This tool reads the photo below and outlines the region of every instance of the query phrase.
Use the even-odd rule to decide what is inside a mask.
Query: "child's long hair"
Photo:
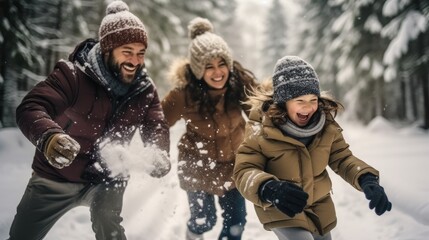
[[[245,68],[237,61],[233,61],[233,72],[230,72],[229,78],[226,84],[227,90],[225,94],[225,99],[228,99],[225,102],[225,109],[227,110],[230,108],[239,107],[243,101],[246,101],[248,96],[252,95],[249,91],[257,86],[256,79],[253,73],[249,70]],[[213,114],[215,111],[215,105],[210,98],[208,94],[209,87],[205,81],[201,79],[197,79],[190,69],[190,65],[188,63],[186,66],[185,77],[188,81],[185,87],[190,95],[192,101],[198,103],[199,109],[200,114]]]
[[[286,123],[287,115],[287,110],[284,102],[278,103],[273,101],[273,88],[272,79],[266,79],[257,87],[252,89],[251,93],[248,98],[248,99],[244,104],[251,106],[251,110],[258,109],[271,119],[274,124],[280,125]],[[331,95],[324,90],[319,98],[319,109],[327,114],[333,113],[333,117],[335,117],[339,111],[344,109],[344,106]]]

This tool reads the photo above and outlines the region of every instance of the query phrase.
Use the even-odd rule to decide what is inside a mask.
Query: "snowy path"
[[[356,156],[362,159],[380,170],[381,174],[381,181],[393,204],[393,210],[380,217],[368,209],[368,202],[362,193],[355,190],[332,172],[330,174],[333,181],[333,197],[337,207],[338,224],[332,233],[334,240],[357,240],[366,239],[393,240],[426,240],[429,232],[429,177],[427,173],[429,150],[429,134],[419,131],[390,129],[390,124],[383,122],[375,122],[372,126],[365,128],[355,125],[344,125],[344,134]],[[174,160],[172,172],[162,179],[154,179],[147,176],[132,178],[126,191],[123,213],[125,229],[129,240],[151,239],[156,240],[175,240],[184,239],[185,227],[188,216],[188,208],[185,192],[179,188],[175,169],[178,161]],[[2,202],[0,206],[0,239],[7,238],[10,224],[31,172],[30,167],[34,149],[17,129],[2,129],[0,133],[0,158],[1,162],[0,175]],[[69,212],[55,225],[46,238],[48,240],[94,239],[91,227],[88,208],[80,207]],[[276,239],[273,233],[264,230],[257,219],[251,204],[247,201],[248,221],[242,240],[263,240]],[[172,129],[172,156],[177,156],[176,142],[180,135],[180,129]],[[206,234],[206,239],[216,239],[222,225],[220,216],[214,230]]]

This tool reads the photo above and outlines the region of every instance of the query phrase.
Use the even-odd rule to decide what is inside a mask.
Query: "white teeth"
[[[309,116],[309,114],[298,114],[300,113],[297,114],[298,118],[303,120],[308,118]]]
[[[132,71],[136,69],[135,67],[130,67],[126,65],[122,66],[125,67],[123,68],[129,71]]]

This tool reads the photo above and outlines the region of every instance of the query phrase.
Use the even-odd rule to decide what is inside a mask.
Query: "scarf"
[[[90,51],[88,54],[88,62],[91,66],[95,73],[99,78],[104,86],[107,86],[107,90],[113,93],[114,96],[118,97],[122,97],[128,92],[131,85],[125,84],[117,78],[119,76],[113,76],[111,72],[107,69],[104,63],[101,51],[100,43],[97,43]],[[138,80],[134,82],[139,82]]]
[[[312,140],[315,135],[323,129],[326,120],[326,116],[324,112],[320,111],[314,115],[312,120],[311,120],[309,124],[303,127],[300,127],[295,124],[288,118],[286,123],[279,126],[278,126],[283,133],[296,139],[303,143],[307,146]]]

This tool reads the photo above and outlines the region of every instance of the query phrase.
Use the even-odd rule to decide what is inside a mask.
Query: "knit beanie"
[[[304,95],[310,94],[314,94],[320,97],[320,93],[319,80],[317,75],[315,71],[311,65],[302,59],[296,56],[285,56],[277,61],[274,68],[273,79],[273,86],[274,90],[273,97],[273,101],[279,103],[283,103],[291,99]]]
[[[202,79],[205,70],[205,66],[208,62],[217,57],[224,59],[226,63],[229,70],[232,71],[233,69],[233,61],[231,52],[226,42],[219,36],[213,33],[214,28],[211,22],[207,19],[197,17],[191,21],[188,25],[188,33],[191,40],[189,48],[190,67],[193,73],[197,79]]]
[[[113,49],[126,44],[139,42],[144,44],[147,48],[147,33],[144,25],[141,20],[129,11],[129,7],[125,2],[121,1],[114,1],[108,5],[106,9],[106,15],[103,19],[100,26],[99,31],[99,39],[101,47],[101,50],[103,54],[107,53]]]

